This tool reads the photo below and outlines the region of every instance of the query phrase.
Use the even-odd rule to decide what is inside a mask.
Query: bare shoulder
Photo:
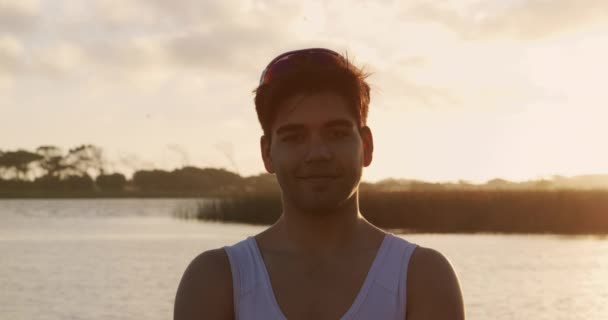
[[[430,319],[434,320],[443,319],[464,319],[464,309],[462,295],[458,279],[453,267],[447,258],[439,252],[433,249],[422,247],[417,247],[413,253],[409,263],[407,281],[407,319],[411,320]]]
[[[190,262],[181,279],[176,295],[174,309],[174,320],[200,319],[233,319],[233,313],[232,279],[229,261],[226,253],[224,249],[216,249],[202,252]]]

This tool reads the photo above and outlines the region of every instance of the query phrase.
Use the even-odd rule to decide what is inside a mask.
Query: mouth
[[[325,178],[334,178],[338,177],[338,175],[331,173],[326,173],[328,174],[323,173],[321,174],[316,174],[300,175],[296,175],[297,178],[302,179],[306,179]]]
[[[320,182],[325,181],[330,181],[335,179],[339,177],[338,176],[322,175],[315,175],[313,176],[304,176],[296,177],[300,180],[307,181],[313,181],[311,182],[318,181]]]

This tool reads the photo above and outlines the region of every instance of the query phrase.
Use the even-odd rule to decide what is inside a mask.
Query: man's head
[[[308,49],[283,54],[273,60],[265,70],[256,93],[255,101],[257,113],[264,132],[261,142],[262,155],[267,172],[276,173],[283,195],[283,201],[304,211],[320,212],[335,209],[350,201],[356,201],[356,193],[363,167],[371,163],[373,148],[372,133],[366,125],[367,115],[370,98],[368,84],[364,81],[367,75],[339,54],[325,49]]]
[[[349,109],[355,116],[361,127],[366,125],[368,111],[370,100],[370,88],[365,80],[368,74],[351,63],[348,58],[328,49],[318,48],[312,48],[283,53],[272,60],[264,70],[261,77],[259,85],[255,91],[255,103],[257,115],[265,136],[271,137],[270,128],[279,107],[283,101],[297,93],[313,93],[323,91],[332,91],[344,97],[348,102]]]

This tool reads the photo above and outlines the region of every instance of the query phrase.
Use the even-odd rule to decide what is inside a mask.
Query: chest
[[[340,319],[351,307],[365,283],[369,272],[374,262],[375,252],[371,251],[359,253],[338,258],[321,260],[315,259],[305,259],[291,256],[275,255],[270,254],[265,257],[266,266],[276,301],[284,315],[289,319]]]

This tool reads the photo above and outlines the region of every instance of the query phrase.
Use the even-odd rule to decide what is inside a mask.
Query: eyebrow
[[[335,119],[337,120],[332,120],[324,124],[324,127],[337,127],[335,126],[344,127],[352,127],[353,125],[354,124],[350,121],[343,119]]]
[[[287,124],[280,127],[276,130],[276,134],[278,135],[291,132],[304,130],[305,129],[305,125],[301,124]],[[334,119],[336,120],[331,120],[322,125],[324,126],[322,127],[352,127],[353,125],[352,121],[349,121],[345,119]]]
[[[280,127],[276,130],[276,134],[279,135],[285,133],[297,131],[300,131],[304,129],[304,125],[298,124],[287,124]]]

